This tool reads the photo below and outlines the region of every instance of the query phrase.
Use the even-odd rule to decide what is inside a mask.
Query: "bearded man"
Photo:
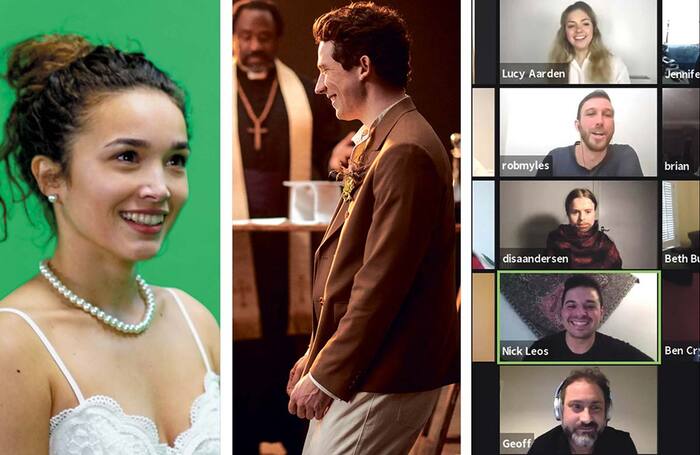
[[[618,430],[608,425],[611,415],[612,401],[609,382],[605,375],[597,367],[572,371],[555,392],[554,403],[554,417],[562,424],[536,438],[527,455],[578,454],[634,455],[638,453],[629,432]]]
[[[549,170],[538,171],[537,176],[574,177],[643,177],[642,169],[637,154],[633,148],[626,144],[611,144],[615,130],[614,111],[609,95],[603,90],[595,90],[584,97],[579,104],[575,124],[581,140],[572,145],[554,149],[545,157],[544,162],[550,164]]]

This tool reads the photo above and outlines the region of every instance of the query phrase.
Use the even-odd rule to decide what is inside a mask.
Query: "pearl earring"
[[[47,196],[48,202],[52,204],[56,202],[58,199],[58,195],[56,194],[50,194]]]

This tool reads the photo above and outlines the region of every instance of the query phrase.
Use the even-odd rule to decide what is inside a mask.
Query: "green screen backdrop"
[[[78,33],[97,44],[111,44],[122,50],[142,52],[161,69],[167,73],[186,91],[191,151],[188,169],[190,196],[160,253],[154,258],[139,265],[139,271],[148,283],[182,289],[200,301],[219,319],[220,264],[219,147],[219,1],[162,0],[63,0],[56,2],[37,0],[0,0],[0,72],[5,75],[8,47],[31,36],[49,33]],[[9,203],[7,180],[1,168],[0,192],[9,205],[8,239],[0,244],[0,299],[38,273],[38,261],[51,255],[54,247],[49,230],[37,202],[30,200],[28,217],[21,204]],[[0,83],[0,118],[3,126],[15,95],[3,79]]]

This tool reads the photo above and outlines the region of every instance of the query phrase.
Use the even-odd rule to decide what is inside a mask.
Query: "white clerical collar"
[[[354,145],[356,146],[368,139],[373,128],[382,120],[386,113],[399,103],[405,99],[410,97],[405,94],[400,99],[383,110],[371,124],[369,127],[363,124],[362,126],[355,134],[351,139]]]

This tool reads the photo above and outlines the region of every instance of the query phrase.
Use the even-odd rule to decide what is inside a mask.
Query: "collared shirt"
[[[351,139],[352,143],[356,146],[368,139],[372,130],[377,126],[389,110],[405,99],[410,97],[408,95],[404,94],[400,99],[383,110],[371,124],[370,126],[363,125],[355,134]]]
[[[610,55],[611,74],[610,79],[604,83],[619,84],[630,84],[631,82],[627,68],[623,61],[618,56]],[[579,65],[575,58],[569,63],[569,84],[582,84],[595,83],[592,81],[588,81],[586,78],[586,74],[591,63],[587,56],[582,65]]]

